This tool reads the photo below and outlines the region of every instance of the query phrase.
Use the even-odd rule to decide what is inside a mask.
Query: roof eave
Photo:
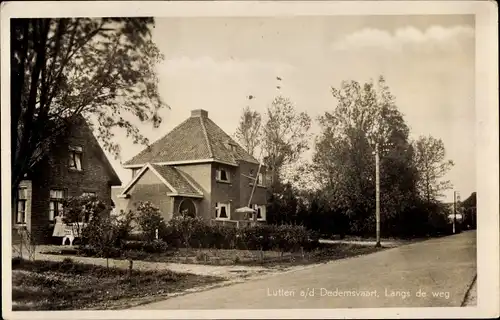
[[[195,194],[178,193],[167,193],[167,196],[171,196],[173,197],[177,196],[184,197],[201,198],[205,197],[203,195]]]
[[[213,163],[213,162],[217,163],[226,164],[232,166],[238,166],[238,164],[215,159],[197,159],[193,160],[174,161],[158,162],[150,162],[151,164],[158,165],[175,165],[192,164]],[[146,164],[142,163],[144,164],[133,164],[123,165],[123,167],[127,169],[141,168]]]

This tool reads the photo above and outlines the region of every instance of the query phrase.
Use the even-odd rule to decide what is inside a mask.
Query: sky
[[[159,139],[189,116],[192,109],[206,109],[211,119],[230,135],[235,132],[242,110],[246,105],[262,113],[278,93],[290,98],[298,111],[306,111],[313,120],[312,133],[319,133],[318,117],[336,107],[330,91],[331,87],[339,87],[343,80],[369,81],[383,75],[411,131],[411,139],[425,134],[442,139],[445,145],[447,158],[455,161],[455,166],[447,175],[455,189],[447,191],[445,201],[451,201],[454,190],[459,191],[463,200],[476,190],[475,171],[475,31],[473,15],[395,15],[391,16],[354,16],[260,17],[156,18],[153,39],[166,59],[158,65],[159,91],[163,99],[171,108],[162,112],[163,122],[159,129],[140,125],[141,131],[152,141]],[[109,159],[125,185],[130,179],[130,172],[122,168],[120,161],[126,162],[145,147],[123,140],[121,159]],[[304,159],[310,159],[313,149],[304,154]],[[248,101],[247,95],[253,95],[255,99]]]

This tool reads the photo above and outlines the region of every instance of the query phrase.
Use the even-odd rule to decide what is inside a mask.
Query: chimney
[[[191,110],[191,117],[201,117],[208,118],[208,112],[205,110],[201,109]]]

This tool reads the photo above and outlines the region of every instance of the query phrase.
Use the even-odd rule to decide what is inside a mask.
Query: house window
[[[227,170],[223,169],[218,169],[217,172],[217,177],[216,177],[218,181],[230,182],[229,181],[229,174]]]
[[[266,206],[264,205],[255,205],[257,204],[253,205],[253,210],[254,208],[257,212],[257,220],[264,221],[266,220]],[[252,221],[253,217],[253,216],[251,216],[250,218]]]
[[[230,142],[227,143],[227,145],[229,149],[229,150],[234,151],[236,151],[237,148],[235,144],[230,141]]]
[[[18,196],[16,212],[16,224],[26,224],[26,211],[27,193],[27,189],[25,188],[20,188],[18,192]]]
[[[222,219],[222,220],[226,219],[230,219],[230,205],[227,203],[216,203],[216,219]]]
[[[70,147],[69,150],[69,168],[73,170],[81,171],[82,169],[82,147]]]
[[[59,216],[62,214],[63,210],[63,204],[62,202],[64,198],[64,194],[63,190],[50,190],[49,214],[49,219],[50,221],[54,221],[55,217]]]
[[[81,195],[84,197],[95,197],[96,195],[96,193],[94,192],[85,192]]]

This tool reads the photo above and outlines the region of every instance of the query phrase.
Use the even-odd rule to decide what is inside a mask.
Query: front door
[[[183,199],[180,204],[179,207],[179,213],[186,216],[195,217],[196,215],[196,207],[194,203],[191,199]]]

